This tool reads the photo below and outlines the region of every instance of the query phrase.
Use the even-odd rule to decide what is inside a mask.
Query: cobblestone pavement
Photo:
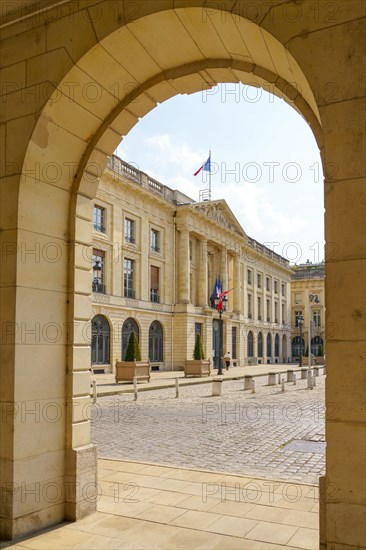
[[[99,457],[103,457],[204,469],[214,471],[310,483],[318,483],[319,476],[324,473],[325,455],[324,432],[324,394],[325,376],[316,378],[317,386],[312,390],[307,390],[307,380],[298,380],[296,385],[287,382],[283,393],[280,385],[267,387],[267,377],[256,378],[256,393],[243,389],[243,381],[224,381],[222,397],[212,397],[212,384],[205,384],[180,388],[179,398],[175,398],[175,388],[141,392],[137,401],[133,401],[133,396],[125,394],[99,398],[92,411],[92,438],[98,449]]]

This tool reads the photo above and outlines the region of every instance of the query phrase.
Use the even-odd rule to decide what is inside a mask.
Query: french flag
[[[205,163],[203,163],[199,169],[192,175],[197,176],[200,172],[202,170],[210,172],[211,170],[211,156],[209,156]]]

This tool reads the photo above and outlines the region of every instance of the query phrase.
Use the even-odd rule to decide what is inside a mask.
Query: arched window
[[[124,360],[131,332],[134,331],[138,341],[140,340],[139,335],[139,328],[136,322],[133,318],[127,318],[123,324],[122,329],[122,347],[121,354],[122,360]]]
[[[266,354],[269,359],[272,355],[272,341],[271,334],[269,333],[267,334],[266,349]]]
[[[163,330],[161,325],[159,321],[155,321],[150,324],[149,330],[149,358],[151,362],[163,362]]]
[[[316,356],[323,355],[324,353],[323,343],[323,339],[319,336],[316,336],[311,339],[311,353]],[[319,352],[320,350],[320,354]]]
[[[303,357],[305,353],[305,343],[303,338],[300,339],[300,336],[297,336],[292,339],[292,357],[297,358],[301,357],[300,356],[300,350],[301,348],[301,353]]]
[[[110,329],[109,324],[106,318],[102,315],[96,315],[92,320],[92,334],[91,357],[91,364],[108,364],[110,361]]]
[[[247,345],[247,349],[248,357],[253,357],[254,353],[253,336],[253,335],[252,331],[249,331],[248,336]]]
[[[275,336],[275,357],[279,357],[279,336],[277,333]]]
[[[257,352],[257,356],[259,357],[263,357],[263,336],[261,332],[258,335]]]

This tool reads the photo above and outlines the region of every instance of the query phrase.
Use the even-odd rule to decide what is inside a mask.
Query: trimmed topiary
[[[196,336],[195,346],[194,349],[193,356],[195,360],[203,360],[204,358],[204,354],[201,337],[199,333],[197,333]]]
[[[134,331],[132,331],[130,335],[128,344],[125,356],[125,361],[141,361],[141,354],[138,340],[136,335]]]

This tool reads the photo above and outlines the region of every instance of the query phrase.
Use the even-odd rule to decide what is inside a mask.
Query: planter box
[[[134,377],[136,377],[137,381],[146,381],[150,382],[150,361],[145,362],[141,361],[120,361],[116,360],[115,375],[115,380],[117,384],[120,381],[126,381],[133,382]]]
[[[210,376],[211,372],[211,360],[209,359],[207,360],[186,360],[184,369],[185,377],[190,376],[195,376],[199,377],[206,376]]]

